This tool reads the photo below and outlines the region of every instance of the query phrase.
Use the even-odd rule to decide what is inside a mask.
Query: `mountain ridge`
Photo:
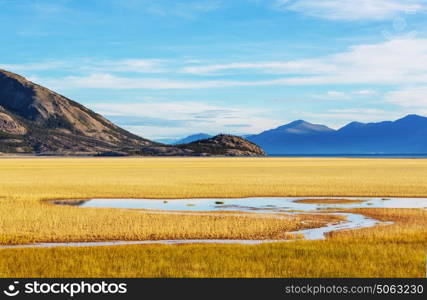
[[[427,153],[427,118],[422,116],[412,114],[393,121],[371,122],[372,123],[351,122],[342,127],[337,130],[318,130],[325,127],[330,128],[323,125],[313,124],[303,121],[319,131],[313,130],[304,133],[288,131],[284,132],[279,129],[296,123],[294,122],[277,127],[276,129],[268,130],[255,135],[248,136],[247,139],[259,145],[269,154],[365,154],[374,153],[387,154],[400,153],[423,154]],[[302,122],[299,119],[298,124]]]
[[[255,155],[261,153],[260,149],[253,149],[252,144],[241,139],[240,144],[249,146],[245,152],[232,148],[230,144],[219,144],[225,148],[219,152],[217,139],[207,140],[201,154],[192,144],[187,148],[185,144],[178,147],[158,143],[133,134],[121,128],[99,114],[68,98],[30,81],[17,74],[0,69],[0,153],[19,153],[45,155],[106,155],[110,156],[135,155],[154,155],[158,156],[189,155],[216,155],[221,152],[227,155]],[[250,149],[256,150],[253,154]]]

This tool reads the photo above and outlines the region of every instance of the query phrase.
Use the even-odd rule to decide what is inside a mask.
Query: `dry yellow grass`
[[[311,227],[318,227],[328,222],[340,220],[339,218],[328,216],[313,218],[309,216],[290,216],[283,218],[268,217],[260,218],[248,214],[240,216],[218,215],[197,215],[149,214],[137,211],[110,209],[83,209],[75,207],[53,205],[47,200],[98,197],[174,197],[184,190],[188,198],[190,185],[195,194],[208,193],[212,188],[207,180],[202,188],[197,182],[210,174],[210,169],[221,169],[223,173],[227,173],[229,163],[235,161],[224,159],[154,159],[150,158],[112,159],[93,158],[89,159],[63,158],[27,158],[23,159],[0,159],[0,244],[17,244],[39,242],[95,241],[110,240],[207,239],[283,239],[292,237],[285,232]],[[242,174],[246,172],[243,161]]]
[[[253,158],[17,158],[13,159],[0,159],[0,244],[22,243],[40,241],[83,241],[121,239],[198,238],[268,238],[281,236],[283,232],[300,225],[299,220],[280,221],[273,218],[262,218],[223,216],[182,216],[145,214],[141,212],[110,209],[94,209],[51,205],[47,200],[93,198],[173,198],[279,196],[340,196],[427,197],[427,160],[421,159]],[[425,213],[421,210],[398,211],[365,209],[359,212],[386,220],[403,220],[397,225],[332,234],[332,239],[325,241],[306,241],[276,245],[246,246],[197,245],[173,247],[161,246],[143,246],[109,247],[94,249],[0,249],[0,276],[99,276],[103,274],[110,276],[320,276],[420,276],[425,262],[426,234]],[[148,261],[149,257],[158,259],[159,263],[154,265]],[[12,268],[13,263],[23,266],[29,263],[24,269]],[[48,257],[52,263],[45,266]]]
[[[213,197],[278,196],[427,196],[427,160],[389,159],[330,159],[306,158],[302,159],[274,158],[16,158],[0,160],[0,243],[4,244],[43,241],[83,241],[113,239],[212,238],[226,237],[235,238],[272,238],[287,229],[294,230],[296,223],[268,219],[256,220],[244,218],[224,218],[185,216],[145,215],[141,213],[110,209],[81,209],[74,207],[55,206],[43,200],[102,197],[109,198],[168,198]]]
[[[90,248],[68,248],[12,249],[0,250],[0,277],[212,277],[313,277],[423,277],[425,273],[425,244],[397,243],[384,243],[380,240],[365,242],[359,240],[343,243],[337,240],[328,241],[298,241],[290,243],[265,244],[253,246],[237,245],[192,245],[170,246],[162,245],[98,247]]]
[[[258,217],[249,215],[233,216],[226,214],[204,215],[182,214],[155,214],[132,211],[108,209],[91,209],[67,208],[63,209],[51,208],[41,212],[37,206],[27,205],[26,209],[16,214],[16,221],[12,223],[11,218],[3,218],[0,222],[1,229],[0,244],[24,244],[42,242],[68,242],[125,240],[129,241],[140,240],[196,239],[287,239],[298,238],[298,235],[287,233],[293,231],[306,228],[320,227],[330,222],[336,222],[343,219],[338,217],[325,215],[321,216],[283,216],[279,218],[275,216]],[[44,213],[47,217],[41,217]]]
[[[349,210],[349,212],[359,213],[372,218],[386,222],[393,222],[393,224],[384,226],[377,226],[373,228],[366,228],[357,230],[345,231],[339,231],[330,233],[330,237],[338,238],[344,241],[350,239],[350,240],[359,239],[377,241],[403,243],[420,243],[425,245],[425,249],[427,252],[427,209],[404,209],[382,208],[361,208]]]
[[[423,277],[425,273],[425,260],[427,241],[427,211],[419,209],[364,209],[355,211],[386,221],[395,221],[394,225],[382,226],[366,229],[339,232],[332,234],[330,239],[321,241],[301,241],[267,244],[253,246],[237,245],[192,245],[170,246],[161,245],[145,246],[124,246],[84,248],[0,249],[0,277],[176,277]]]

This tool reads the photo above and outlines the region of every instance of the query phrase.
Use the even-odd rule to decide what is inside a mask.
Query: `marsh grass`
[[[258,217],[250,214],[234,215],[215,213],[216,214],[205,213],[200,215],[192,214],[145,213],[141,211],[121,209],[108,209],[100,208],[90,209],[75,207],[54,207],[48,206],[47,210],[48,218],[40,216],[44,213],[34,202],[34,206],[28,205],[20,211],[16,220],[12,222],[6,218],[0,219],[0,225],[2,229],[1,244],[20,244],[42,242],[66,242],[89,241],[118,240],[150,240],[173,239],[282,239],[295,238],[287,232],[305,228],[320,227],[329,222],[343,220],[334,216],[325,215],[320,217],[287,215]]]
[[[182,245],[178,246],[150,245],[77,248],[0,249],[0,276],[5,277],[182,277],[423,277],[425,270],[425,250],[427,245],[426,222],[426,211],[415,209],[394,210],[380,209],[354,210],[385,221],[395,221],[393,225],[382,226],[366,229],[335,232],[328,240],[316,241],[300,241],[266,244],[253,246],[241,245]]]
[[[408,243],[384,243],[380,240],[364,242],[357,240],[344,243],[336,240],[329,241],[298,241],[290,243],[266,244],[253,246],[235,245],[192,245],[170,246],[163,245],[98,247],[88,248],[56,248],[0,250],[0,276],[5,277],[316,277],[423,277],[425,262],[425,245]]]
[[[210,169],[221,170],[221,177],[226,175],[229,165],[235,160],[219,159],[161,159],[139,158],[123,159],[29,158],[24,159],[0,159],[0,244],[18,244],[42,242],[66,242],[116,240],[201,239],[285,239],[294,237],[286,232],[313,227],[319,227],[332,221],[337,221],[337,217],[325,216],[314,219],[308,216],[290,216],[279,218],[255,218],[249,215],[194,215],[154,214],[131,210],[100,208],[84,208],[51,204],[52,200],[65,199],[67,203],[78,202],[90,197],[163,198],[171,198],[179,195],[175,193],[185,192],[184,198],[189,196],[189,190],[200,196],[209,194],[213,190],[204,177],[210,177]],[[246,162],[236,159],[237,166],[246,174]],[[200,185],[201,179],[208,184]],[[240,185],[247,185],[242,181]]]
[[[385,208],[359,208],[347,211],[357,213],[385,222],[389,222],[389,225],[383,225],[372,228],[366,228],[357,230],[343,231],[331,232],[329,237],[338,238],[342,240],[351,239],[359,239],[375,241],[380,240],[401,243],[419,243],[424,244],[427,252],[427,209],[407,209]]]
[[[151,214],[133,210],[84,208],[55,205],[49,202],[56,199],[118,198],[214,198],[267,196],[316,197],[425,197],[427,193],[427,160],[393,159],[277,158],[22,158],[16,159],[0,159],[0,244],[16,244],[38,242],[121,240],[185,238],[268,238],[280,237],[302,224],[302,219],[254,218],[250,216],[215,215],[210,216]],[[302,241],[254,246],[231,245],[131,246],[88,248],[24,249],[0,249],[0,275],[5,277],[28,276],[86,276],[205,277],[386,277],[390,276],[421,277],[424,272],[427,237],[426,211],[421,209],[403,210],[366,208],[353,211],[386,221],[395,221],[394,225],[331,233],[330,239],[323,241]],[[315,222],[325,222],[320,213],[308,226],[315,227]]]

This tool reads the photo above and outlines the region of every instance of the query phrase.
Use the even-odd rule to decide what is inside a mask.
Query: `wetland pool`
[[[92,199],[78,202],[76,205],[83,207],[96,207],[157,210],[207,212],[217,211],[258,212],[262,213],[299,211],[310,212],[331,209],[375,208],[427,208],[427,198],[406,198],[338,197],[252,197],[250,198],[210,198],[188,199]],[[319,200],[318,203],[313,203],[299,202],[307,200]],[[338,202],[343,201],[343,203],[326,203],[330,200],[334,200]],[[56,204],[61,204],[61,201],[57,201]],[[65,204],[72,204],[72,202],[68,202]],[[320,202],[325,200],[325,204]]]
[[[147,213],[161,213],[182,214],[186,213],[203,214],[215,212],[219,213],[225,211],[234,213],[233,215],[250,212],[260,214],[281,214],[285,213],[296,214],[319,214],[341,215],[346,217],[346,221],[330,223],[322,227],[298,230],[290,233],[297,234],[308,240],[321,240],[327,238],[328,233],[335,231],[373,227],[393,224],[389,222],[382,222],[357,213],[339,212],[343,210],[357,208],[427,208],[427,198],[419,198],[353,197],[253,197],[251,198],[218,198],[184,199],[107,199],[71,200],[67,201],[61,200],[53,201],[54,204],[78,206],[82,208],[107,208],[130,209],[140,209]],[[219,240],[213,239],[190,239],[188,240],[158,240],[124,241],[81,242],[63,243],[45,243],[21,245],[0,246],[0,248],[53,247],[82,247],[156,244],[174,245],[179,244],[243,244],[252,245],[264,243],[283,242],[290,242],[296,240],[241,240],[223,239]]]

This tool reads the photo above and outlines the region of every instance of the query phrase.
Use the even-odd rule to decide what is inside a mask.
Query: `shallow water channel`
[[[427,208],[427,198],[374,198],[352,197],[254,197],[252,198],[213,198],[158,200],[160,199],[91,199],[77,204],[81,207],[99,207],[158,210],[191,211],[231,211],[258,212],[262,213],[298,211],[310,212],[328,209],[376,208]],[[334,204],[330,203],[310,203],[298,202],[301,200],[319,200],[360,200],[360,202],[338,203]],[[60,201],[55,203],[60,205]]]
[[[142,209],[148,213],[167,213],[176,214],[185,213],[204,214],[225,211],[238,213],[242,212],[250,212],[262,214],[286,213],[297,214],[319,213],[345,216],[347,220],[339,223],[331,223],[319,228],[305,229],[293,232],[300,235],[309,240],[326,239],[327,233],[338,230],[365,228],[380,225],[385,225],[389,224],[359,214],[336,211],[355,208],[427,208],[427,199],[423,198],[374,198],[352,197],[254,197],[252,198],[215,198],[193,199],[167,199],[162,200],[156,199],[94,199],[78,201],[55,201],[54,204],[67,205],[75,205],[83,208],[87,207],[98,208]],[[0,246],[0,248],[46,247],[56,247],[69,246],[73,247],[148,244],[170,244],[209,243],[236,244],[254,244],[290,241],[285,240],[212,240],[194,239],[196,240],[161,240],[127,241],[82,242],[68,243],[44,243],[28,245],[22,245]],[[317,203],[306,203],[307,200],[316,200]],[[326,203],[335,200],[341,203]],[[356,201],[343,201],[343,199]]]

